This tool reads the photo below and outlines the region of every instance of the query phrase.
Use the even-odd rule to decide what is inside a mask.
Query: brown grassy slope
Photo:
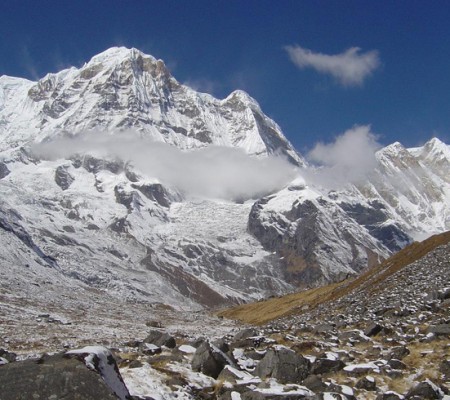
[[[329,285],[255,303],[246,304],[221,311],[219,315],[229,319],[239,320],[246,323],[258,325],[266,323],[277,318],[293,314],[299,314],[307,310],[311,310],[320,304],[340,298],[356,290],[371,290],[377,283],[381,282],[394,273],[398,271],[421,258],[438,246],[446,244],[450,242],[450,231],[433,236],[420,243],[416,242],[408,246],[380,264],[374,266],[358,277]]]

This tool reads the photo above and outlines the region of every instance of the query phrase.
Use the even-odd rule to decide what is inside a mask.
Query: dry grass
[[[232,319],[255,325],[261,325],[277,318],[295,314],[301,314],[326,302],[336,300],[356,290],[371,290],[388,277],[410,264],[418,260],[437,247],[450,242],[450,231],[436,235],[420,243],[416,242],[405,248],[383,262],[369,269],[359,277],[328,285],[260,302],[247,304],[220,311],[217,315]]]

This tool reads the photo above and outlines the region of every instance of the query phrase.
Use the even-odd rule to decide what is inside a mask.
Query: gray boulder
[[[175,348],[176,346],[176,342],[174,338],[172,336],[165,332],[161,332],[157,330],[151,330],[148,335],[144,340],[144,343],[150,343],[160,347],[165,346],[169,348]]]
[[[343,361],[324,358],[317,358],[312,365],[311,372],[313,374],[321,374],[333,372],[336,372],[343,369],[345,367],[345,363]]]
[[[280,383],[298,383],[305,379],[310,374],[310,363],[307,359],[291,350],[282,348],[283,349],[269,349],[264,357],[257,366],[255,370],[255,374],[264,379],[270,377],[277,379]]]
[[[411,389],[408,392],[405,397],[407,399],[440,399],[441,397],[439,391],[439,389],[427,381],[419,383]]]
[[[221,351],[216,347],[205,341],[198,347],[193,357],[191,364],[192,370],[197,372],[201,372],[206,375],[215,378],[217,378],[223,369],[227,364],[232,365],[232,361]]]
[[[57,355],[49,356],[36,360],[19,361],[0,366],[0,396],[2,400],[56,399],[75,400],[114,400],[131,398],[128,393],[122,397],[118,397],[114,392],[113,388],[109,387],[99,372],[88,368],[81,358],[59,354]]]
[[[437,336],[450,336],[450,324],[442,324],[438,325],[430,326],[427,331],[429,332],[427,333],[432,333],[436,335]]]

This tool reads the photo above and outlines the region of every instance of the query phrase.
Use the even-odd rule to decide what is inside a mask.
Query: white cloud
[[[288,184],[296,175],[296,169],[285,159],[278,157],[268,157],[259,159],[249,156],[241,150],[232,148],[212,146],[192,151],[183,151],[173,146],[140,138],[133,132],[109,134],[102,132],[91,131],[69,138],[62,138],[35,145],[32,150],[39,157],[50,159],[66,158],[78,153],[90,153],[97,156],[108,156],[117,157],[125,161],[131,161],[136,168],[149,177],[156,178],[162,183],[176,188],[187,195],[231,200],[257,198],[276,191]]]
[[[329,188],[337,188],[345,185],[349,183],[356,183],[364,181],[377,166],[377,161],[375,155],[376,151],[382,147],[377,141],[377,136],[370,131],[370,126],[355,126],[336,138],[334,142],[326,144],[322,143],[318,143],[308,155],[308,159],[319,164],[319,168],[307,171],[309,179]]]
[[[220,85],[216,82],[208,79],[202,78],[198,79],[190,79],[185,82],[184,81],[184,85],[188,86],[196,91],[213,95],[220,87]]]
[[[378,52],[374,50],[362,53],[360,48],[356,47],[352,47],[339,54],[329,55],[321,53],[317,53],[297,45],[295,46],[286,46],[285,49],[288,53],[292,62],[301,69],[310,67],[321,73],[328,74],[334,77],[338,82],[344,86],[359,86],[363,84],[364,80],[368,77],[380,66],[380,62]]]

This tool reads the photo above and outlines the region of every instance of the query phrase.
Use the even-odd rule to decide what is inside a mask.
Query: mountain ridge
[[[278,125],[264,114],[256,101],[243,91],[235,91],[223,100],[199,93],[176,81],[161,61],[133,49],[114,48],[94,57],[83,66],[48,75],[36,83],[7,77],[0,77],[0,187],[4,195],[0,203],[0,223],[2,227],[3,249],[0,256],[6,265],[13,265],[22,289],[26,289],[29,276],[20,266],[26,264],[38,275],[51,266],[68,286],[81,284],[101,290],[111,290],[128,301],[164,302],[173,307],[202,308],[249,301],[332,282],[360,272],[413,241],[413,236],[424,236],[450,229],[449,147],[435,138],[420,148],[406,149],[400,144],[389,145],[375,155],[375,168],[362,180],[331,188],[319,181],[321,170],[308,166],[284,136]],[[70,141],[63,143],[69,154],[48,159],[32,153],[29,145],[36,141],[44,145],[65,137],[78,139],[82,136],[114,140],[121,130],[133,133],[135,147],[144,152],[144,158],[156,158],[156,153],[147,152],[158,143],[180,152],[171,158],[163,152],[170,169],[185,154],[196,157],[203,151],[237,151],[263,163],[280,153],[301,176],[290,182],[253,196],[228,198],[189,197],[179,188],[166,182],[154,170],[141,170],[128,159],[87,150],[80,153]],[[249,166],[234,156],[229,162],[238,164],[235,175],[249,176],[244,186],[251,186],[258,175],[267,174],[275,165],[252,164],[255,175],[244,175]],[[192,166],[220,176],[224,170],[214,170],[218,153],[208,153],[208,162]],[[7,275],[4,285],[12,285],[16,277]],[[193,171],[192,184],[202,179]],[[14,245],[21,248],[13,257]]]

